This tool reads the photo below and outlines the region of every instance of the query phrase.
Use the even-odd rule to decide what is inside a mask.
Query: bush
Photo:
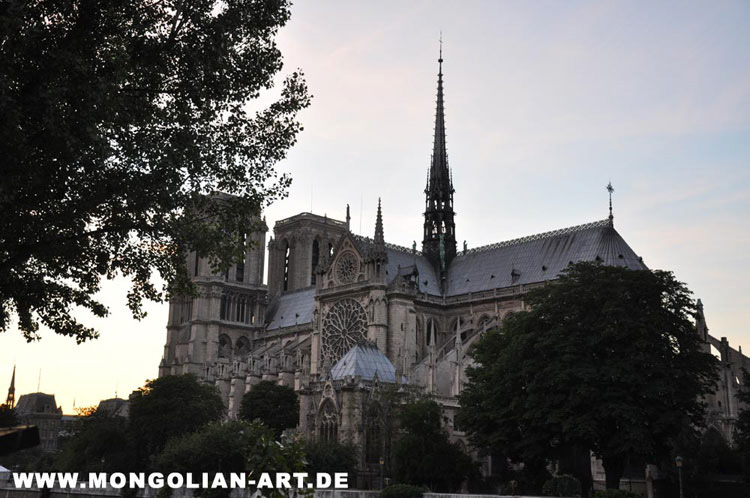
[[[383,489],[380,494],[380,498],[421,498],[423,494],[423,489],[419,487],[405,484],[394,484]]]
[[[630,491],[624,490],[608,489],[610,490],[600,490],[594,491],[594,498],[642,498],[642,496],[636,493]]]
[[[542,491],[543,496],[562,497],[578,497],[582,495],[581,485],[578,479],[570,475],[560,475],[546,481],[543,486]]]

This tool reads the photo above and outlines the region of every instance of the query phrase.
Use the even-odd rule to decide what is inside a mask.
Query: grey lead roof
[[[345,354],[331,369],[331,380],[339,380],[343,379],[347,376],[359,376],[364,380],[373,381],[376,375],[378,380],[382,382],[395,383],[395,368],[388,358],[378,349],[376,345],[369,343],[361,343],[356,345]]]
[[[545,281],[555,279],[572,262],[600,260],[604,265],[621,266],[633,269],[646,269],[646,266],[614,228],[610,219],[600,221],[511,240],[469,250],[465,253],[459,252],[448,268],[447,296],[452,296]],[[387,271],[389,283],[410,268],[416,266],[419,276],[419,290],[427,294],[439,296],[440,290],[437,275],[432,265],[421,253],[407,248],[386,244],[388,258]],[[308,323],[312,320],[314,304],[315,287],[284,293],[273,304],[272,318],[268,325],[268,330]],[[364,255],[372,243],[372,239],[355,236]]]
[[[308,323],[312,321],[313,316],[315,288],[313,287],[285,293],[278,297],[276,301],[272,305],[274,308],[272,316],[267,326],[267,330],[293,326],[297,324]]]
[[[439,283],[433,266],[421,252],[393,244],[385,243],[385,247],[388,258],[387,270],[387,280],[390,284],[399,274],[399,268],[403,269],[409,267],[416,266],[419,274],[419,291],[425,293],[440,296],[440,290]],[[357,235],[352,236],[358,244],[360,251],[363,255],[367,255],[373,244],[372,238]]]
[[[645,265],[614,228],[609,219],[513,240],[470,250],[466,254],[460,253],[451,263],[448,270],[447,296],[451,296],[555,279],[572,262],[600,260],[604,265],[623,266],[633,269],[646,269]]]
[[[416,266],[419,274],[419,291],[425,293],[435,295],[440,295],[440,289],[438,279],[431,263],[420,253],[413,253],[409,250],[404,251],[391,247],[386,247],[388,257],[387,274],[389,283],[398,276],[399,271],[399,267],[404,268],[412,266]]]

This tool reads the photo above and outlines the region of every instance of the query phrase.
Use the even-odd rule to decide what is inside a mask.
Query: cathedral
[[[199,293],[196,298],[171,300],[160,376],[190,373],[218,387],[225,401],[229,418],[236,418],[243,394],[263,379],[293,387],[300,397],[299,431],[311,437],[349,441],[364,449],[361,466],[376,463],[382,453],[368,414],[377,409],[377,397],[386,387],[428,395],[442,405],[452,439],[465,443],[464,433],[453,422],[458,396],[466,380],[465,370],[472,360],[466,354],[475,340],[515,311],[524,310],[524,292],[555,278],[572,262],[587,261],[636,269],[648,268],[615,229],[611,206],[608,218],[475,248],[457,247],[453,178],[446,150],[441,56],[439,63],[433,149],[425,194],[424,220],[421,249],[386,242],[385,206],[378,206],[371,238],[352,234],[348,206],[344,221],[305,212],[275,222],[271,239],[266,243],[267,226],[246,236],[250,242],[244,261],[222,275],[213,271],[206,260],[192,253],[186,262]],[[741,380],[740,367],[750,367],[748,357],[709,335],[701,309],[697,330],[722,359],[722,380],[709,404],[714,423],[729,439],[738,408],[734,396]],[[269,254],[267,284],[263,282],[266,246]]]

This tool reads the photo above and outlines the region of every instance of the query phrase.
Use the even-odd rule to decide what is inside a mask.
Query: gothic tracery
[[[358,342],[365,339],[367,322],[366,314],[362,305],[353,299],[342,299],[333,305],[324,317],[321,341],[322,356],[333,364]]]

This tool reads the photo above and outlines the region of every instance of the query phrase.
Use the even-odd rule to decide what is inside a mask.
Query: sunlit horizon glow
[[[607,218],[607,183],[612,181],[615,228],[650,268],[672,270],[704,303],[710,333],[746,350],[750,345],[750,273],[747,249],[750,242],[750,104],[750,3],[737,0],[712,5],[688,1],[648,4],[629,2],[351,2],[341,1],[300,2],[292,7],[292,18],[277,39],[286,61],[283,75],[302,67],[314,100],[301,117],[306,129],[279,168],[294,178],[288,196],[265,211],[270,228],[277,221],[306,210],[344,220],[346,204],[351,206],[353,232],[373,235],[377,198],[382,198],[386,241],[409,247],[421,239],[424,183],[431,153],[437,75],[438,35],[442,30],[448,154],[454,178],[457,238],[473,247]],[[100,298],[111,310],[104,320],[81,312],[80,317],[100,331],[101,338],[81,345],[45,330],[39,343],[26,344],[17,330],[0,335],[0,396],[4,396],[16,363],[16,397],[36,390],[41,368],[40,391],[54,394],[65,413],[114,396],[124,397],[156,375],[166,335],[167,304],[147,304],[148,317],[134,322],[126,306],[127,283],[120,279],[104,283]]]

